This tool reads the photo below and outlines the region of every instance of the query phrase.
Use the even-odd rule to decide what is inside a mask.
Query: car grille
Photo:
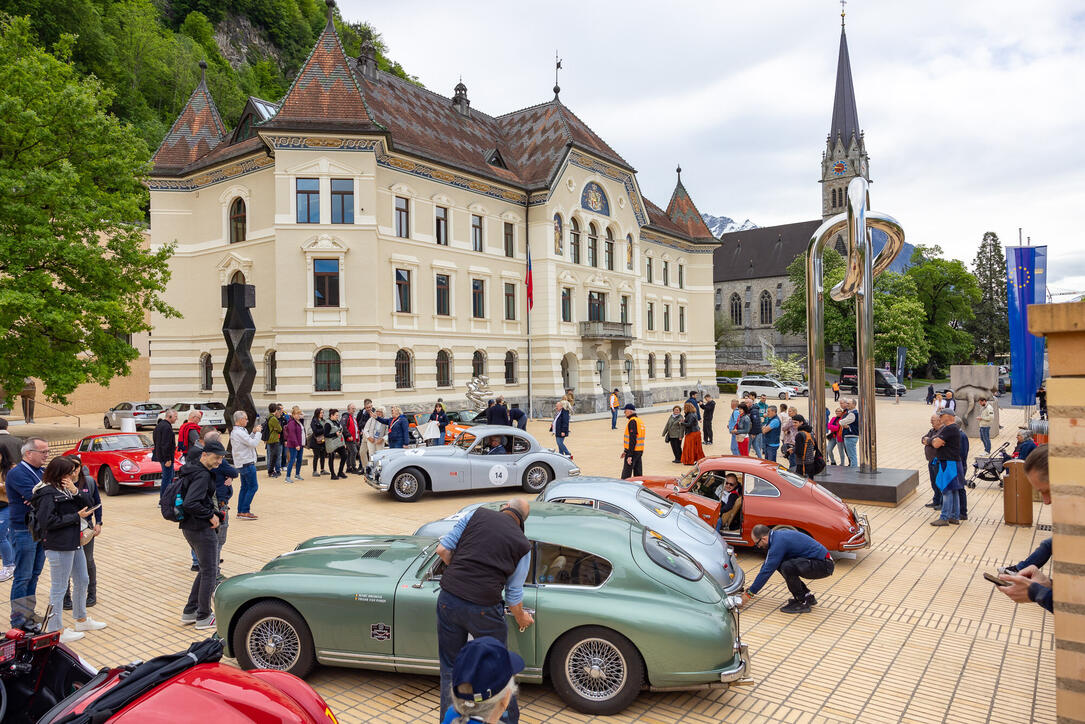
[[[139,477],[141,481],[160,481],[162,476],[161,473],[150,473],[148,474],[143,474]]]

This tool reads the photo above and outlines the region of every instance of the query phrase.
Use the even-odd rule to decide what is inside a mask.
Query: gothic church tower
[[[832,120],[821,165],[822,205],[822,216],[826,219],[845,210],[845,196],[848,183],[857,176],[863,176],[869,181],[869,164],[863,134],[859,125],[847,43],[842,12],[842,24]]]

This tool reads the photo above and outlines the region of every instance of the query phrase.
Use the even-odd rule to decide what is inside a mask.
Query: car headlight
[[[742,595],[732,595],[725,598],[725,604],[728,609],[736,609],[740,607],[742,603]]]
[[[119,465],[120,470],[127,473],[134,473],[139,470],[139,466],[129,460],[122,460]]]

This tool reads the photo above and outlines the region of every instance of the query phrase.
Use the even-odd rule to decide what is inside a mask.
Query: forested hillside
[[[325,24],[327,9],[324,0],[0,0],[0,13],[10,16],[28,16],[40,44],[50,51],[63,34],[77,35],[71,58],[78,72],[98,77],[114,94],[111,110],[122,120],[132,124],[151,152],[157,147],[198,81],[198,60],[208,61],[208,85],[227,125],[235,124],[248,95],[279,101]],[[388,60],[380,35],[365,23],[345,23],[336,11],[336,24],[347,55],[355,58],[366,38],[375,44],[381,68],[409,79],[401,65]]]

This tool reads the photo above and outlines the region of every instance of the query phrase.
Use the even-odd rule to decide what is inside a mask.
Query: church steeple
[[[826,149],[823,155],[821,174],[823,218],[827,218],[844,210],[846,185],[855,177],[862,176],[869,180],[869,164],[863,132],[859,125],[848,45],[842,12],[841,31],[833,109]]]

